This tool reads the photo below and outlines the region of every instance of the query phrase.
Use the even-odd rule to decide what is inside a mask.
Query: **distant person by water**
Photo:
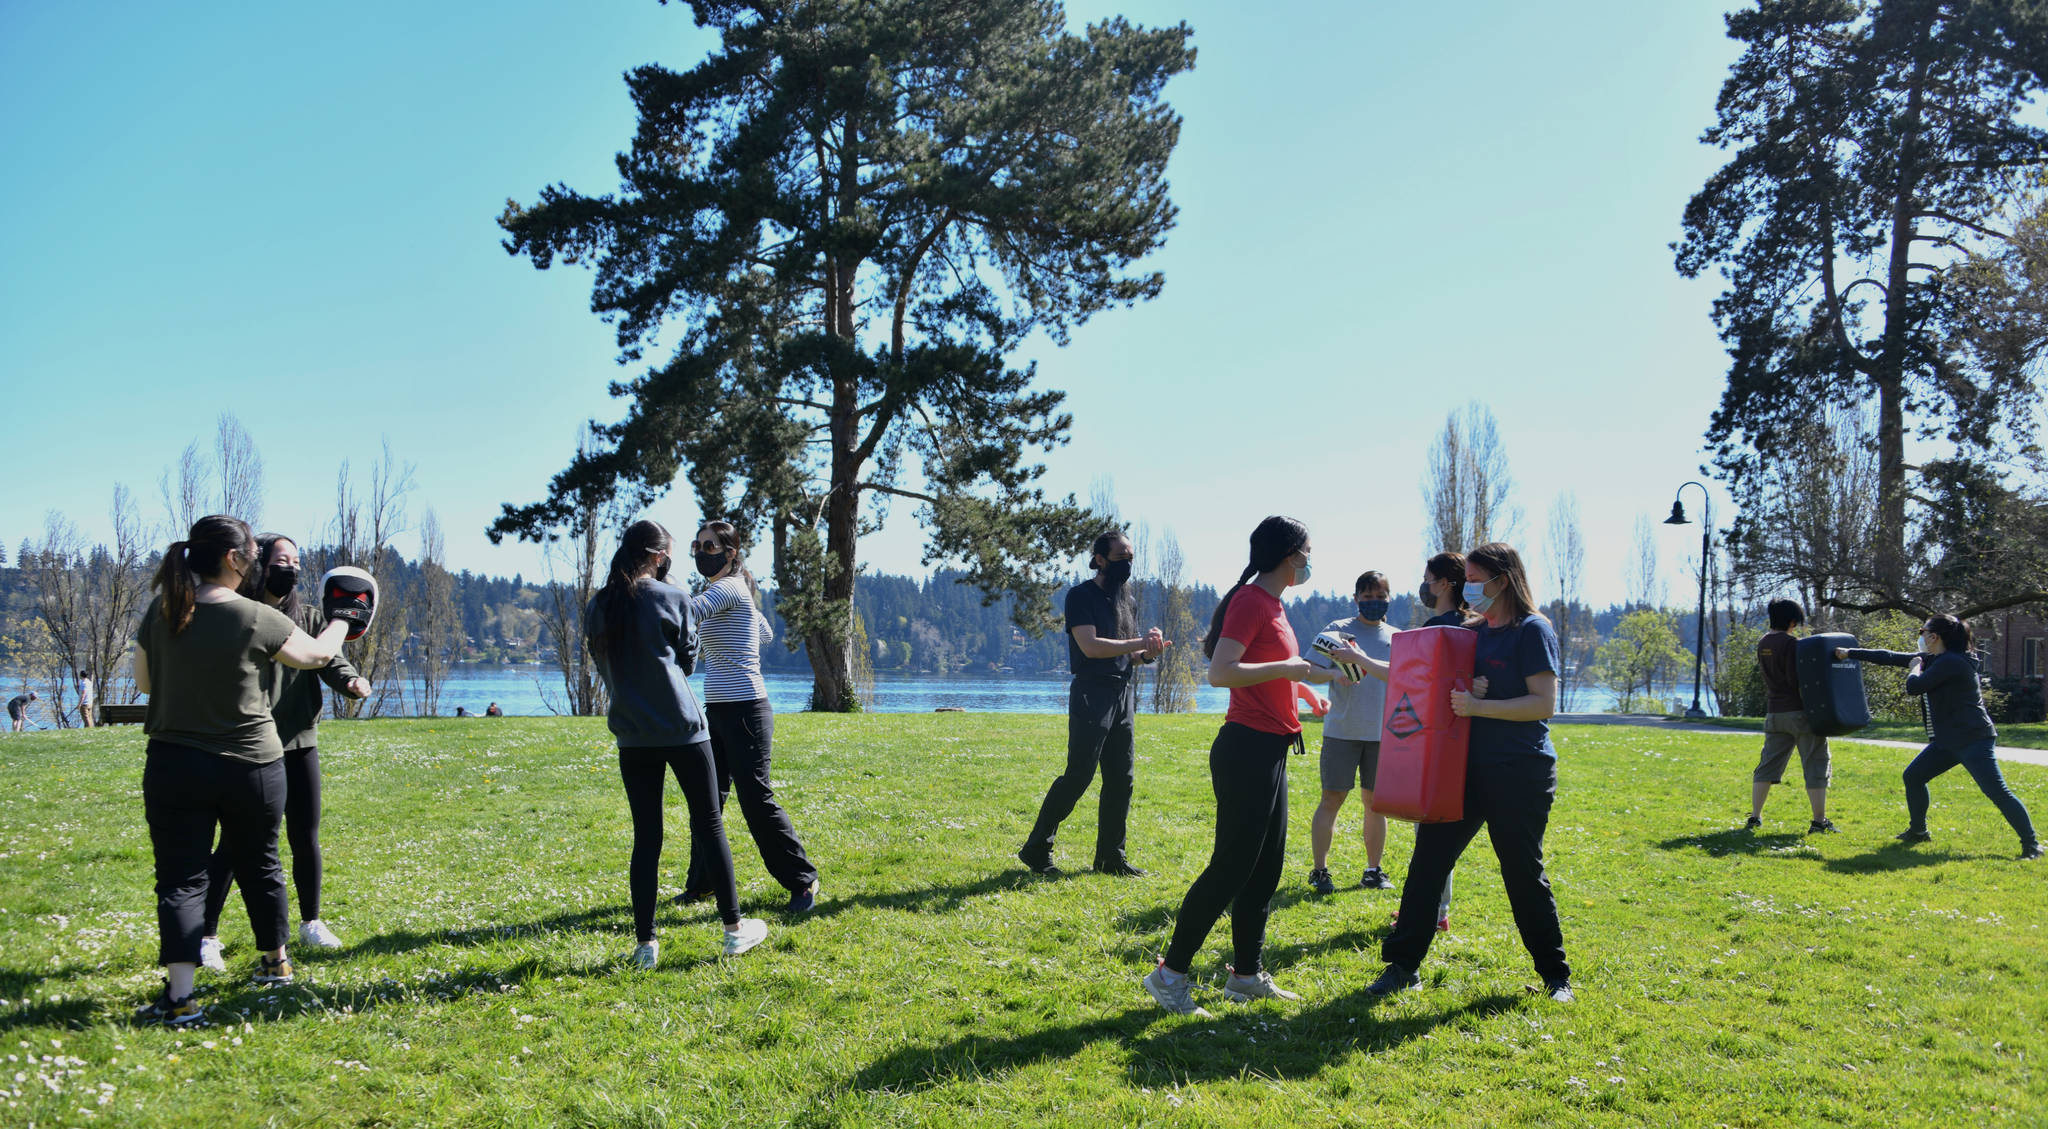
[[[7,704],[8,715],[13,733],[26,731],[27,715],[30,704],[38,699],[38,695],[34,690],[10,699]]]
[[[493,701],[488,706],[484,716],[491,717],[503,717],[503,711],[497,703]]]

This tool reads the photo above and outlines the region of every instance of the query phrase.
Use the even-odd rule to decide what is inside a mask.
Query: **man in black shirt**
[[[1127,589],[1134,553],[1128,537],[1113,529],[1096,538],[1089,558],[1096,577],[1070,588],[1064,604],[1071,672],[1068,761],[1065,772],[1054,780],[1045,797],[1033,828],[1018,856],[1032,871],[1050,876],[1061,873],[1051,858],[1056,833],[1095,775],[1099,763],[1102,772],[1097,839],[1093,865],[1098,872],[1133,877],[1144,874],[1125,858],[1125,831],[1132,789],[1135,697],[1131,656],[1149,664],[1170,644],[1156,627],[1136,636],[1135,601]]]

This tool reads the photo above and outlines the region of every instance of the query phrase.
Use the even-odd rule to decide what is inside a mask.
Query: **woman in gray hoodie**
[[[1924,623],[1919,654],[1880,650],[1837,648],[1836,657],[1907,669],[1905,688],[1909,694],[1924,695],[1930,742],[1903,772],[1910,826],[1896,838],[1907,843],[1928,842],[1932,837],[1925,824],[1929,801],[1928,782],[1960,764],[1998,808],[2021,839],[2021,860],[2041,859],[2043,852],[2026,808],[2005,782],[1995,756],[1996,730],[1982,701],[1978,659],[1971,650],[1971,632],[1967,625],[1951,615],[1936,615]]]
[[[659,523],[643,520],[628,527],[611,562],[605,583],[585,612],[586,644],[608,692],[607,722],[619,745],[619,762],[635,832],[628,879],[639,945],[627,958],[636,968],[651,969],[659,962],[659,946],[654,927],[659,858],[663,840],[663,793],[668,772],[675,774],[689,809],[693,851],[713,889],[724,926],[724,954],[737,955],[757,946],[767,935],[764,921],[741,917],[729,848],[724,832],[708,726],[688,681],[694,633],[687,592],[666,582],[673,539]]]

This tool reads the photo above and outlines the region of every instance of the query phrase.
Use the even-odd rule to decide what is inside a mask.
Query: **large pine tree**
[[[858,542],[893,496],[915,501],[929,532],[926,561],[957,561],[990,599],[1016,592],[1020,623],[1038,627],[1051,616],[1045,588],[1097,531],[1085,507],[1043,495],[1037,453],[1067,440],[1063,398],[1008,362],[1023,338],[1040,329],[1059,342],[1096,311],[1156,296],[1164,278],[1134,266],[1162,243],[1176,216],[1163,174],[1181,122],[1161,98],[1164,82],[1194,63],[1186,25],[1151,31],[1114,18],[1072,35],[1055,0],[694,0],[696,21],[719,32],[722,46],[687,73],[645,65],[626,77],[640,120],[615,195],[585,196],[559,185],[502,214],[508,250],[545,269],[558,259],[595,267],[594,310],[616,325],[623,363],[640,359],[665,327],[677,343],[640,377],[612,386],[630,404],[624,420],[601,430],[606,444],[573,460],[538,504],[506,507],[490,534],[546,538],[595,490],[644,503],[684,475],[707,515],[729,515],[771,538],[781,614],[803,640],[815,675],[814,709],[852,709],[849,645]]]

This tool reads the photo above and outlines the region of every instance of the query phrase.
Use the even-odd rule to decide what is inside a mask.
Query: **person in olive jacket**
[[[1928,782],[1960,764],[1999,809],[2020,839],[2020,859],[2040,859],[2043,853],[2026,808],[2004,780],[1995,755],[1996,730],[1982,700],[1979,659],[1971,652],[1971,630],[1953,615],[1935,615],[1923,625],[1920,652],[1910,654],[1882,650],[1837,648],[1836,657],[1907,669],[1906,692],[1925,696],[1930,742],[1903,772],[1910,826],[1896,838],[1909,844],[1929,841],[1932,837],[1925,822],[1929,801]]]

